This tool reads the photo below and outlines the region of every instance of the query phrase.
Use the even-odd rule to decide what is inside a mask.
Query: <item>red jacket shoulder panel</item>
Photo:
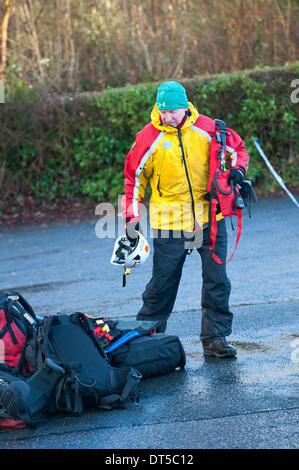
[[[153,122],[149,122],[142,130],[137,133],[136,138],[136,144],[145,145],[150,147],[153,142],[159,134],[160,132],[157,128],[156,129],[152,123]]]
[[[212,137],[215,131],[215,121],[212,119],[204,115],[200,114],[194,124],[194,126],[200,129],[208,134]]]
[[[135,178],[135,174],[142,159],[145,154],[150,148],[152,144],[160,133],[160,131],[154,127],[150,121],[143,129],[137,133],[135,141],[126,158],[125,165],[125,177]]]

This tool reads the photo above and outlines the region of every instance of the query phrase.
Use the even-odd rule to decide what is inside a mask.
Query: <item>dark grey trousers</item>
[[[183,234],[179,239],[172,236],[163,239],[160,232],[154,239],[153,271],[151,279],[142,295],[143,305],[137,316],[137,320],[161,320],[161,331],[165,331],[167,320],[171,313],[174,305],[181,277],[183,265],[188,251],[184,243],[191,240],[185,238]],[[197,249],[202,261],[202,283],[201,304],[202,308],[201,341],[206,342],[218,337],[231,335],[233,315],[229,310],[229,297],[231,289],[230,281],[226,273],[226,264],[219,264],[213,260],[210,250],[209,229],[205,228],[203,232],[203,239],[202,246]],[[218,230],[215,246],[215,252],[224,262],[227,252],[227,238],[225,220],[223,219],[217,223]]]

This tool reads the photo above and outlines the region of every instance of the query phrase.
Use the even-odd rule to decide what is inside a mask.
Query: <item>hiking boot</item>
[[[236,356],[237,352],[235,348],[229,344],[227,342],[225,337],[219,337],[208,343],[203,343],[203,347],[204,353],[205,356],[226,357]]]

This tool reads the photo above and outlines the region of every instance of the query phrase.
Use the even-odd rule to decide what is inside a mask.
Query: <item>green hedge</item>
[[[116,201],[117,195],[123,193],[123,170],[125,157],[133,142],[136,134],[149,120],[159,83],[149,83],[117,89],[110,89],[100,93],[86,93],[65,97],[48,95],[42,90],[29,90],[24,83],[19,87],[7,85],[7,102],[0,105],[0,188],[2,200],[15,193],[20,201],[24,195],[30,194],[37,198],[48,201],[62,197],[74,197],[82,194],[99,201]],[[252,141],[252,135],[260,138],[265,152],[276,170],[291,189],[298,183],[299,118],[298,113],[299,104],[291,103],[291,82],[299,76],[299,62],[282,67],[257,69],[214,76],[180,80],[187,90],[188,97],[202,114],[225,120],[228,125],[241,135],[250,155],[249,177],[254,183],[258,193],[275,192],[279,187],[258,154]]]

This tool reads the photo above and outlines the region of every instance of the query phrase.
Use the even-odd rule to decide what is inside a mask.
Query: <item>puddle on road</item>
[[[199,393],[205,394],[209,393],[217,387],[224,387],[233,385],[235,390],[240,390],[240,387],[254,387],[254,393],[257,393],[256,386],[261,385],[270,389],[272,394],[293,400],[295,396],[294,388],[298,383],[299,361],[299,354],[296,353],[295,348],[288,350],[282,347],[281,339],[292,342],[298,338],[299,334],[290,334],[279,337],[273,338],[273,342],[267,344],[257,341],[229,341],[237,350],[237,357],[225,360],[214,358],[205,358],[199,336],[182,337],[181,339],[186,355],[187,362],[186,369],[192,374],[188,375],[188,390],[195,395]],[[264,388],[262,388],[260,393],[264,393]],[[191,372],[195,372],[194,376]]]
[[[230,341],[230,344],[237,348],[238,352],[240,351],[253,352],[257,351],[258,352],[268,352],[271,348],[261,343],[253,342],[252,342]]]
[[[285,335],[281,335],[280,337],[280,341],[281,340],[291,341],[297,338],[299,338],[299,333],[295,333],[293,334]]]
[[[201,342],[199,337],[183,337],[181,339],[187,358],[193,363],[203,359],[204,358],[203,353]],[[266,353],[271,350],[271,348],[261,343],[256,342],[234,341],[229,341],[229,343],[237,349],[237,354],[250,353],[256,353],[254,352],[262,353]]]

